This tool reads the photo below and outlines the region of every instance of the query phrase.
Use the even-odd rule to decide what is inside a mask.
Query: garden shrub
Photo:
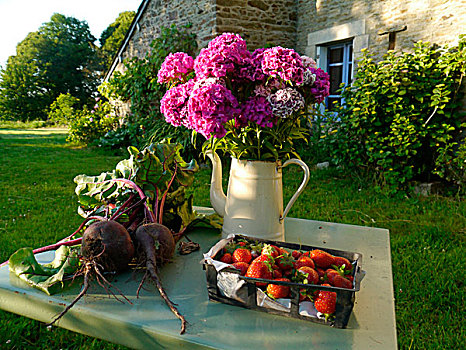
[[[353,85],[341,91],[345,104],[338,108],[338,119],[325,130],[321,131],[320,138],[315,144],[328,148],[334,162],[343,166],[372,175],[379,185],[384,185],[392,192],[405,187],[413,180],[430,181],[438,177],[460,184],[465,181],[466,152],[465,147],[465,116],[458,111],[462,101],[462,82],[466,68],[466,36],[461,36],[458,46],[448,48],[441,48],[421,42],[415,44],[413,52],[399,52],[389,51],[379,63],[374,62],[370,53],[366,51],[359,64]]]
[[[75,118],[77,111],[75,107],[79,105],[80,103],[79,99],[68,93],[66,94],[60,94],[55,101],[51,104],[49,113],[48,114],[48,120],[56,124],[61,125],[67,125]]]
[[[90,144],[98,140],[111,130],[115,129],[115,128],[118,123],[118,117],[117,117],[113,107],[109,102],[99,98],[91,111],[85,105],[82,110],[78,110],[70,121],[69,124],[68,136],[67,141],[82,144]]]
[[[137,140],[137,144],[131,144],[137,146],[145,145],[150,137],[149,133],[141,134],[141,130],[151,130],[156,133],[160,133],[155,125],[160,125],[157,121],[163,119],[160,109],[160,101],[167,89],[162,85],[157,83],[157,73],[166,57],[169,53],[181,51],[194,55],[197,48],[196,35],[190,32],[191,25],[182,26],[179,30],[174,24],[170,27],[162,27],[160,35],[151,43],[150,50],[143,59],[133,58],[124,63],[126,69],[123,73],[115,72],[110,80],[99,88],[100,92],[110,100],[118,100],[130,104],[130,112],[126,119],[127,125],[138,125],[134,127],[129,127],[123,132],[127,134],[122,142]],[[119,141],[114,136],[117,132],[109,134],[110,140],[102,140],[103,144],[110,145],[110,142]],[[124,145],[113,144],[112,147],[128,146]],[[127,133],[135,133],[130,135]]]

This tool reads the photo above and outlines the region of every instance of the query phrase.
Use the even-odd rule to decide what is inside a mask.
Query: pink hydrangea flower
[[[225,33],[213,39],[209,44],[207,48],[202,49],[199,55],[194,62],[194,69],[198,78],[215,77],[224,77],[228,74],[234,74],[240,68],[249,64],[250,57],[251,55],[246,46],[246,42],[238,35],[230,33]]]
[[[262,127],[273,127],[276,121],[276,117],[275,119],[272,112],[272,107],[265,97],[258,96],[251,97],[241,105],[241,110],[239,114],[236,119],[236,127],[242,127],[247,126],[248,122],[252,122],[257,124]]]
[[[303,79],[304,68],[301,56],[293,50],[284,48],[278,46],[267,49],[263,52],[262,65],[262,70],[266,75],[274,77],[279,77],[284,80],[293,82],[295,84],[301,84]]]
[[[264,83],[255,86],[254,94],[258,96],[268,97],[276,91],[280,89],[285,89],[286,85],[283,81],[277,78],[271,78],[271,79]]]
[[[188,102],[188,116],[191,127],[208,139],[213,136],[219,138],[225,136],[226,132],[225,123],[234,118],[239,110],[239,105],[237,100],[227,88],[219,84],[205,85],[197,89],[192,91],[191,96]]]
[[[158,73],[158,83],[167,83],[174,80],[178,80],[184,77],[188,74],[193,71],[194,61],[192,57],[183,52],[178,52],[169,54],[164,61]]]
[[[304,55],[302,56],[301,57],[302,61],[305,69],[313,68],[317,68],[317,64],[315,60],[310,57]]]
[[[304,98],[299,92],[292,88],[287,88],[276,91],[278,92],[269,96],[268,100],[272,107],[272,110],[274,115],[282,118],[286,118],[293,113],[303,108],[304,108],[305,102]]]
[[[165,94],[161,100],[161,104],[160,109],[162,113],[165,117],[166,121],[175,126],[185,125],[188,128],[192,128],[189,121],[188,116],[188,110],[187,103],[194,86],[194,81],[190,79],[187,83],[178,85],[168,90]]]
[[[315,75],[315,79],[314,83],[311,88],[310,91],[313,96],[316,103],[322,103],[329,94],[330,86],[329,75],[320,68],[310,68],[311,73]]]

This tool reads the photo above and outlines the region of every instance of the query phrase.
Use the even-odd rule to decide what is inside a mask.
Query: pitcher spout
[[[216,213],[222,217],[225,215],[226,195],[224,193],[222,186],[222,166],[221,161],[219,157],[216,153],[211,151],[206,152],[207,157],[211,160],[212,164],[212,171],[210,193],[210,199],[212,206]]]

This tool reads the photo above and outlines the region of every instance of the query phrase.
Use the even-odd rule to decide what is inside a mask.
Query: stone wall
[[[151,0],[138,22],[139,28],[134,31],[122,55],[122,60],[134,57],[144,57],[152,41],[160,32],[161,26],[169,26],[173,24],[181,26],[192,22],[192,31],[197,34],[199,48],[205,47],[212,38],[224,32],[233,32],[241,35],[247,42],[250,50],[270,44],[294,48],[296,44],[297,6],[297,0],[179,0]],[[121,62],[115,69],[120,71],[124,68]]]
[[[296,44],[297,6],[296,0],[216,0],[217,8],[216,33],[233,32],[241,35],[241,37],[247,41],[249,51],[259,47],[263,47],[268,44],[277,45],[290,48],[294,48]]]
[[[377,34],[392,29],[398,29],[406,25],[407,29],[396,34],[396,50],[401,49],[408,50],[412,47],[414,42],[421,40],[441,45],[457,43],[459,34],[466,34],[466,6],[464,0],[339,0],[335,1],[321,0],[297,0],[297,42],[296,49],[303,54],[308,48],[308,37],[310,33],[361,20],[365,21],[365,31],[368,36],[368,47],[380,57],[388,50],[389,36]]]
[[[172,0],[149,0],[147,7],[138,22],[140,28],[134,31],[122,55],[122,60],[134,57],[144,57],[150,47],[150,43],[159,35],[161,26],[167,27],[174,24],[179,27],[191,23],[192,25],[192,32],[196,33],[199,47],[205,46],[215,35],[216,5],[216,0],[198,0],[194,1]],[[123,66],[121,62],[115,69],[122,72]]]

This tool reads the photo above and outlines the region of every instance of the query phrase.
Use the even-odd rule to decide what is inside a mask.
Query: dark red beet
[[[84,258],[94,260],[96,263],[101,265],[106,272],[121,271],[126,269],[133,258],[134,254],[134,247],[128,231],[120,224],[115,221],[102,221],[93,223],[84,231],[82,243],[81,252]]]
[[[135,233],[136,237],[148,259],[155,259],[155,261],[162,264],[170,261],[173,257],[176,247],[173,235],[167,227],[161,224],[155,223],[151,223],[139,226]]]

